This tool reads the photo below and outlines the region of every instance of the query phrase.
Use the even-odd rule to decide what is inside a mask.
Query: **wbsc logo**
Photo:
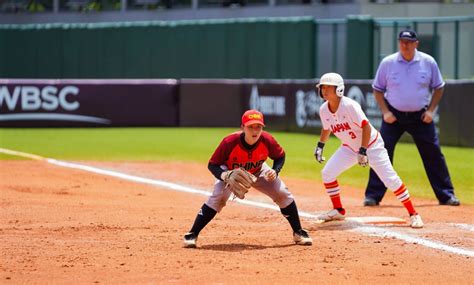
[[[64,111],[69,112],[78,111],[80,104],[77,99],[80,92],[79,87],[70,85],[60,88],[56,86],[48,85],[41,88],[37,86],[21,85],[11,87],[5,86],[0,86],[0,121],[68,121],[85,122],[103,124],[110,124],[110,120],[96,117],[73,114],[65,114]],[[55,113],[59,111],[63,111],[60,113]]]
[[[34,111],[38,110],[55,111],[61,108],[67,111],[77,110],[79,108],[80,104],[72,98],[68,99],[68,95],[75,96],[79,95],[79,89],[75,86],[66,86],[60,90],[55,86],[46,86],[41,89],[35,86],[15,86],[11,93],[7,86],[0,86],[0,109],[6,106],[9,111],[14,111],[17,107],[19,105],[21,111]]]

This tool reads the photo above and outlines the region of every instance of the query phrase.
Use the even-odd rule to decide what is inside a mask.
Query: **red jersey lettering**
[[[343,122],[345,123],[340,123],[333,125],[330,126],[333,133],[336,133],[344,131],[351,130],[351,128],[348,122]]]

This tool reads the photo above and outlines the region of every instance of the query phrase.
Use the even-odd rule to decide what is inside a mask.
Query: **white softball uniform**
[[[387,188],[393,191],[397,190],[403,183],[393,168],[381,137],[378,132],[369,122],[360,105],[355,101],[347,97],[342,97],[338,108],[335,113],[330,111],[327,100],[320,108],[320,116],[323,128],[330,131],[341,140],[342,145],[330,158],[322,171],[322,178],[324,183],[329,183],[334,181],[340,174],[354,165],[358,162],[357,157],[362,139],[362,127],[368,124],[371,126],[371,133],[367,153],[370,167],[376,172]]]
[[[264,178],[264,174],[270,167],[265,163],[263,163],[261,173],[256,173],[257,181],[251,186],[255,189],[264,194],[268,196],[281,208],[285,208],[293,202],[294,198],[283,181],[281,180],[279,176],[274,180],[270,182]],[[229,198],[232,193],[230,189],[225,187],[225,183],[223,181],[216,179],[213,192],[206,203],[206,205],[218,212],[220,212],[225,205]],[[227,168],[224,164],[220,167],[226,170]]]

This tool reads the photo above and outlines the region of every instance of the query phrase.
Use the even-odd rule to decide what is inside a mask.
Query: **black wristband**
[[[367,155],[367,148],[363,147],[360,147],[359,150],[359,154],[363,155]]]
[[[317,147],[321,148],[322,150],[324,148],[325,144],[326,143],[320,142],[318,142]]]

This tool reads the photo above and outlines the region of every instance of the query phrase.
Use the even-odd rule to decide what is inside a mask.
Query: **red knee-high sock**
[[[340,189],[337,180],[333,180],[335,181],[328,183],[324,183],[324,185],[326,189],[326,191],[330,197],[334,209],[338,209],[339,212],[344,215],[345,214],[345,210],[342,206],[342,204],[340,196]]]
[[[409,214],[409,215],[413,215],[417,213],[414,207],[410,198],[409,192],[404,184],[402,184],[398,189],[394,191],[394,193],[396,196],[402,203],[407,210]]]

